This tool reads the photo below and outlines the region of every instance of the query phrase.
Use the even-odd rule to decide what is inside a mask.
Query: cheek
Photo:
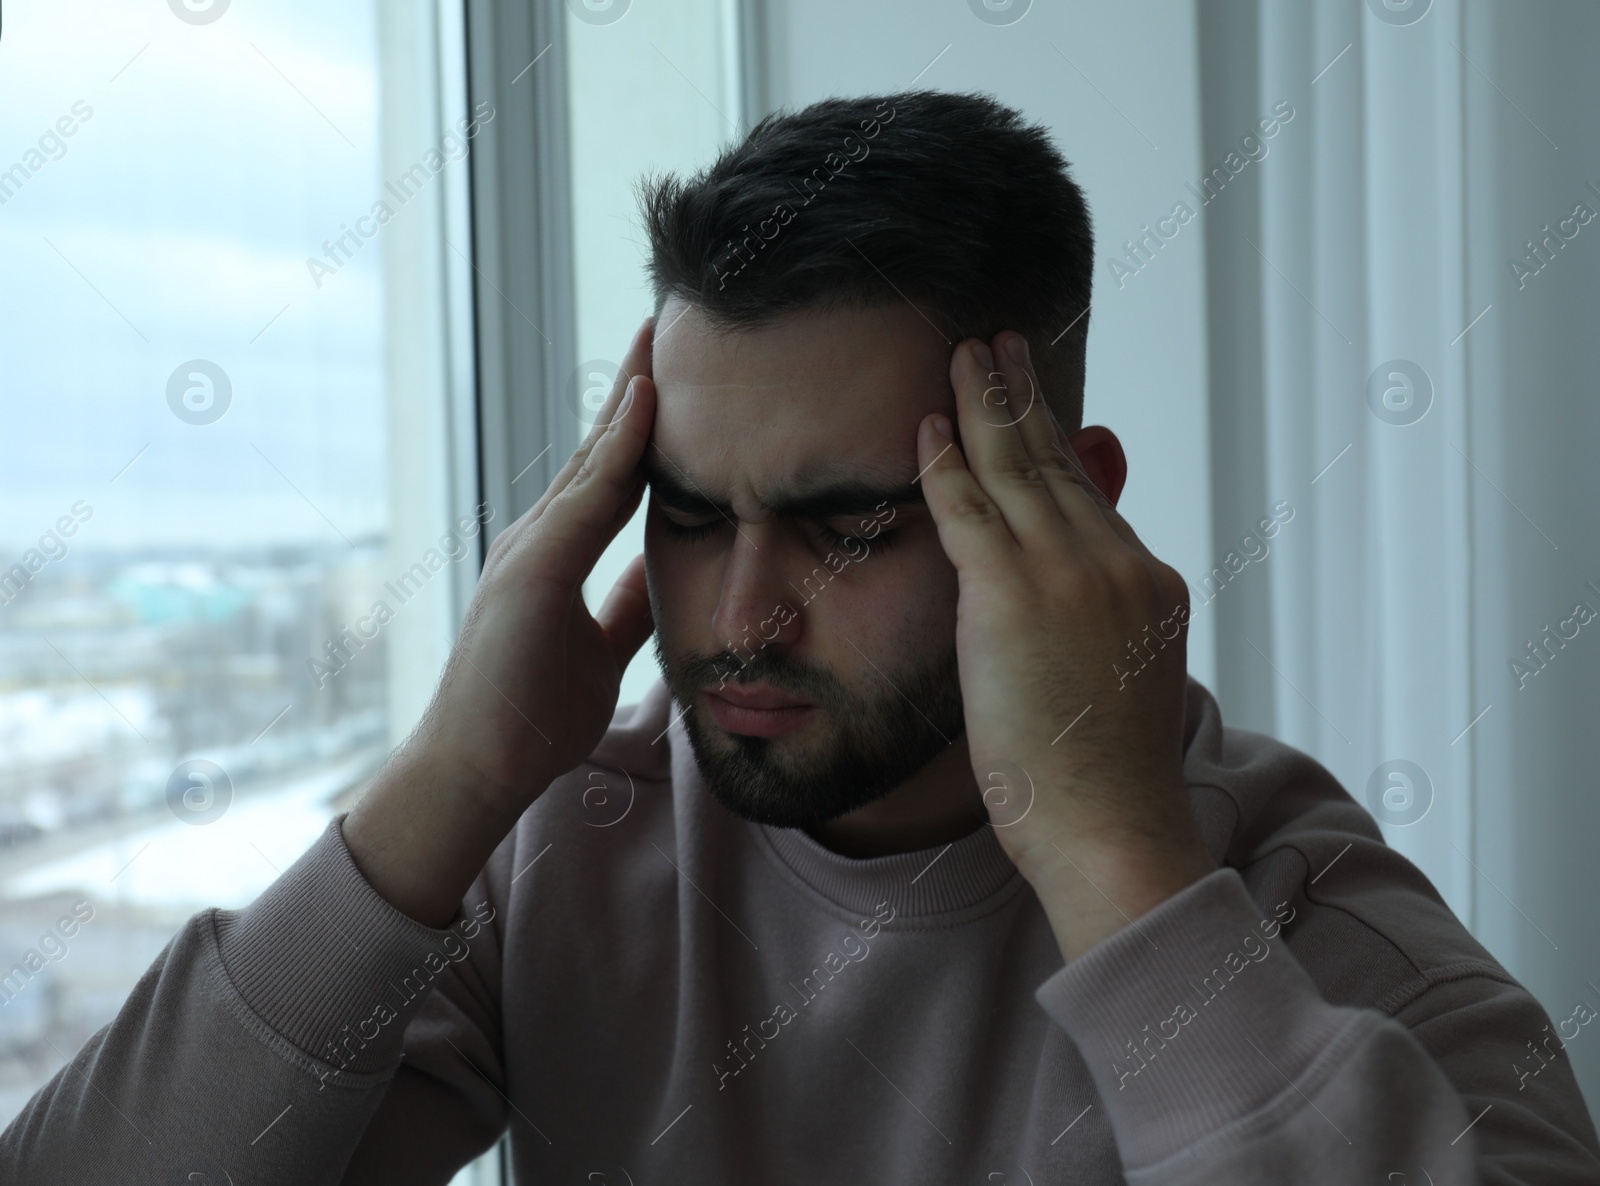
[[[729,557],[726,547],[716,540],[688,545],[667,536],[657,524],[657,517],[653,510],[646,518],[643,549],[655,631],[664,652],[672,659],[693,652],[708,656],[722,649],[716,638],[715,624],[724,599]]]
[[[647,518],[643,551],[646,562],[646,574],[656,630],[669,652],[682,645],[701,646],[702,642],[687,630],[692,621],[706,622],[715,606],[715,590],[710,591],[711,602],[705,604],[706,591],[701,587],[710,579],[705,575],[706,565],[695,560],[695,552],[663,539],[659,530],[653,526],[652,518]]]
[[[943,552],[931,522],[904,529],[895,548],[869,554],[861,563],[849,565],[834,588],[808,605],[810,632],[832,661],[847,670],[861,665],[861,657],[851,645],[851,640],[883,667],[882,655],[893,665],[902,666],[916,658],[936,653],[954,644],[958,587],[956,571]]]

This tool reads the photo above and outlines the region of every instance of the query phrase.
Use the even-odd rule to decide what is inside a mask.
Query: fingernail
[[[1029,361],[1029,352],[1026,340],[1022,335],[1015,335],[1008,340],[1007,349],[1014,362],[1021,366],[1026,366]]]
[[[942,437],[946,439],[951,439],[951,427],[950,422],[943,414],[936,414],[933,418],[933,427],[935,432]]]
[[[617,409],[616,416],[620,417],[626,413],[631,404],[634,394],[635,386],[638,380],[637,375],[629,380],[623,397]]]
[[[994,362],[992,353],[988,345],[980,341],[974,346],[974,355],[985,371],[993,370]]]

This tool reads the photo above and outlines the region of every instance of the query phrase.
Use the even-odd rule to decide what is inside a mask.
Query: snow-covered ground
[[[248,903],[317,838],[334,812],[328,800],[371,772],[383,751],[374,750],[351,755],[271,789],[237,794],[226,813],[210,824],[192,825],[174,819],[141,827],[0,881],[0,900],[14,900],[52,893],[76,893],[97,904],[156,905],[194,911],[209,906],[237,908]]]

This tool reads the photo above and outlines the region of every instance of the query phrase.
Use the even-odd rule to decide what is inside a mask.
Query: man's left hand
[[[1189,589],[1180,573],[1154,556],[1094,483],[1043,398],[1021,334],[1005,330],[988,345],[971,338],[956,347],[950,367],[958,414],[958,443],[939,431],[940,415],[923,418],[917,450],[925,495],[943,547],[958,572],[957,651],[967,737],[974,772],[998,840],[1039,895],[1067,960],[1075,957],[1215,868],[1188,809],[1182,769]]]

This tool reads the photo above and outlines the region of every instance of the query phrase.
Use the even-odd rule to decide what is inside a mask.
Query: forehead
[[[658,396],[651,456],[665,468],[678,468],[713,499],[753,513],[769,490],[803,490],[831,480],[865,478],[904,485],[917,473],[915,435],[919,420],[934,410],[953,412],[954,399],[947,374],[952,346],[911,304],[797,312],[753,330],[730,331],[715,329],[697,308],[669,299],[658,318],[652,365]]]

